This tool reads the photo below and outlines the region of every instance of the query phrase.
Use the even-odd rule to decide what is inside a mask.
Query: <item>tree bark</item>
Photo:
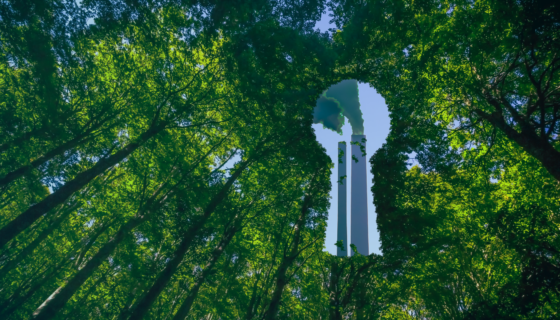
[[[100,229],[95,232],[84,247],[76,260],[75,266],[79,267],[85,256],[89,250],[93,245],[99,236],[101,236],[114,222],[114,220],[106,223],[100,227]]]
[[[127,300],[117,318],[119,320],[124,320],[128,319],[131,311],[135,305],[133,303],[138,295],[140,295],[139,300],[141,297],[143,292],[145,291],[144,288],[147,284],[143,281],[139,280],[136,284],[132,290],[130,290],[128,295]],[[166,240],[162,241],[158,250],[155,255],[156,258],[152,261],[151,266],[147,269],[147,273],[157,273],[157,266],[164,257],[164,256],[160,254]]]
[[[255,303],[257,299],[258,283],[259,283],[262,272],[258,272],[256,276],[256,280],[254,285],[253,288],[251,298],[249,304],[247,308],[247,312],[245,318],[247,320],[251,320],[253,317],[255,307]]]
[[[133,142],[109,157],[100,160],[91,168],[79,174],[72,180],[68,182],[40,202],[32,206],[9,223],[0,230],[0,247],[2,247],[42,216],[54,208],[68,199],[73,193],[78,191],[96,177],[104,172],[109,168],[118,163],[131,154],[142,145],[165,128],[165,125],[154,125]]]
[[[274,277],[269,277],[272,272],[276,261],[276,257],[279,251],[280,239],[275,239],[274,242],[275,243],[274,250],[272,256],[270,260],[270,266],[265,273],[264,278],[264,282],[262,287],[261,294],[257,294],[258,288],[258,280],[256,282],[254,286],[253,292],[254,296],[252,297],[250,305],[247,313],[245,317],[246,320],[250,320],[254,318],[254,316],[258,310],[259,305],[260,305],[264,295],[268,290],[273,281]],[[284,225],[287,223],[281,223],[278,234],[280,238],[283,231]],[[258,279],[262,276],[260,272],[257,278]],[[263,312],[267,312],[264,309]]]
[[[198,275],[185,300],[175,315],[173,320],[182,320],[187,317],[201,287],[210,273],[223,252],[234,236],[239,230],[238,223],[241,218],[238,216],[240,218],[235,219],[230,227],[226,228],[220,241],[213,251],[203,271]]]
[[[272,320],[276,319],[279,311],[282,293],[289,280],[287,273],[289,266],[290,268],[299,254],[298,250],[301,236],[301,230],[305,221],[305,218],[308,213],[311,200],[310,196],[306,195],[303,202],[301,212],[295,227],[294,239],[292,245],[292,247],[288,255],[285,255],[276,273],[276,286],[271,298],[268,309],[264,317],[265,320]]]
[[[55,230],[59,227],[64,220],[79,206],[79,203],[76,203],[67,209],[54,221],[44,230],[40,233],[38,237],[34,240],[26,247],[13,259],[7,262],[7,264],[1,269],[0,282],[1,283],[5,276],[13,269],[22,261],[28,256],[34,252],[34,251],[39,245],[45,239]]]
[[[348,278],[349,284],[345,284],[347,290],[341,300],[340,295],[342,292],[342,288],[340,288],[340,281],[337,285],[339,286],[337,296],[338,294],[338,309],[339,314],[337,319],[342,319],[341,311],[345,310],[352,301],[352,296],[356,297],[354,294],[355,289],[360,287],[359,282],[362,278],[364,272],[369,268],[377,263],[375,259],[370,260],[356,270],[354,264],[352,260],[350,260],[351,266],[350,264],[349,279]],[[364,307],[365,305],[363,301],[359,300],[360,301],[354,301],[355,305],[355,312],[359,320],[365,314]],[[363,297],[363,295],[357,295],[357,297]],[[345,270],[341,270],[338,272],[343,272]]]
[[[206,208],[203,214],[187,231],[181,243],[175,252],[173,257],[164,269],[158,276],[155,282],[146,294],[134,306],[129,319],[142,319],[146,314],[152,305],[168,283],[180,264],[191,244],[198,232],[204,225],[216,208],[228,194],[231,187],[250,163],[251,160],[248,160],[237,169],[230,177],[226,183],[215,197],[211,201]]]
[[[291,255],[284,258],[282,262],[277,271],[276,278],[276,286],[271,298],[268,309],[265,315],[264,319],[269,320],[276,319],[280,308],[281,297],[285,287],[289,281],[287,274],[286,274],[288,269],[293,263],[296,258],[292,259]]]
[[[68,262],[68,261],[63,260],[59,265],[54,268],[54,270],[47,275],[42,275],[44,276],[30,288],[25,294],[21,295],[20,292],[15,292],[13,296],[7,301],[3,302],[0,306],[0,319],[8,318],[12,313],[18,309],[29,299],[47,282],[61,270]],[[9,308],[3,309],[9,306],[11,304]]]
[[[68,150],[74,148],[79,145],[87,138],[87,134],[82,134],[67,142],[62,144],[55,148],[47,152],[47,153],[28,164],[20,167],[10,172],[0,179],[0,187],[6,186],[10,183],[26,174],[32,170],[44,164],[55,157],[63,154]]]
[[[145,214],[142,218],[135,217],[130,220],[119,229],[113,238],[100,249],[73,278],[68,281],[65,286],[58,288],[33,314],[31,319],[37,320],[39,319],[44,320],[53,318],[59,310],[63,308],[66,303],[81,286],[111,254],[115,249],[125,238],[128,233],[147,219]]]
[[[89,289],[80,300],[80,301],[77,302],[75,307],[70,311],[65,319],[80,319],[80,313],[79,311],[87,310],[87,307],[83,305],[83,304],[87,298],[88,299],[91,295],[91,294],[95,292],[101,283],[103,283],[106,279],[108,274],[110,273],[111,269],[108,269],[106,273],[101,276]]]
[[[341,301],[340,300],[340,291],[339,286],[341,269],[338,264],[338,257],[332,257],[330,280],[329,291],[330,291],[329,298],[330,301],[329,306],[329,320],[342,320],[342,316],[340,308]]]
[[[118,316],[117,319],[122,320],[126,320],[131,309],[133,305],[132,303],[134,300],[137,294],[138,289],[142,286],[138,282],[133,288],[133,289],[129,291],[126,302],[125,302],[124,306],[125,306],[121,311]],[[142,289],[139,290],[142,291]]]

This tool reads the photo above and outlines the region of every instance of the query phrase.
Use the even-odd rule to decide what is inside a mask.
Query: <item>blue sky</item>
[[[364,120],[365,135],[367,139],[366,150],[368,159],[374,154],[376,150],[382,146],[389,132],[390,121],[387,107],[383,98],[377,93],[375,89],[364,83],[359,83],[359,97]],[[337,186],[336,182],[338,142],[343,141],[350,142],[352,130],[347,120],[343,128],[343,135],[342,136],[335,132],[324,128],[322,124],[313,124],[317,137],[317,139],[323,146],[335,164],[335,167],[331,176],[331,181],[333,188],[331,191],[331,205],[329,213],[328,224],[326,235],[326,250],[331,253],[336,255],[336,248],[334,244],[336,242],[337,212],[338,201],[337,200]],[[373,177],[368,166],[368,213],[369,235],[369,245],[370,253],[372,252],[380,254],[379,234],[377,230],[375,208],[373,204],[373,197],[370,191]],[[328,23],[330,19],[327,14],[323,14],[322,19],[315,26],[324,32],[329,28],[334,28],[335,26]],[[350,166],[348,166],[348,186],[351,186],[351,175]],[[350,215],[350,201],[348,201],[347,211]],[[348,200],[350,200],[350,195],[351,190],[349,187],[348,192]],[[349,228],[348,233],[349,240],[352,232]],[[347,164],[351,163],[349,158],[347,158]],[[350,221],[346,224],[350,227]]]

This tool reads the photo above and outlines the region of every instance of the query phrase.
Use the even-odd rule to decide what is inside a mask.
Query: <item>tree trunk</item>
[[[34,205],[10,222],[0,230],[0,247],[2,247],[42,216],[54,208],[68,199],[73,193],[78,191],[96,177],[112,166],[118,163],[131,154],[142,145],[165,128],[164,124],[157,126],[153,126],[141,135],[136,141],[132,142],[122,149],[107,158],[101,159],[91,168],[79,174],[72,180],[68,182],[40,202]]]
[[[233,220],[231,227],[227,227],[220,241],[213,251],[210,258],[202,272],[198,275],[185,300],[175,315],[173,320],[183,320],[188,316],[191,307],[195,300],[200,288],[203,284],[208,276],[211,272],[214,266],[233,237],[239,230],[238,224],[240,219],[240,217]]]
[[[332,258],[329,291],[330,291],[329,296],[330,303],[329,304],[329,320],[342,320],[342,316],[340,308],[340,293],[339,286],[341,269],[338,264],[338,257],[333,256]]]
[[[112,239],[107,243],[88,261],[84,267],[75,274],[73,278],[68,281],[65,286],[58,288],[33,314],[31,318],[35,320],[42,319],[40,320],[50,319],[54,317],[60,309],[62,309],[66,303],[80,287],[96,270],[110,255],[123,240],[128,233],[147,219],[145,219],[146,215],[142,218],[133,218],[121,227]]]
[[[75,204],[68,208],[54,221],[44,230],[40,233],[38,237],[34,240],[26,247],[13,259],[7,262],[1,270],[0,281],[1,284],[5,276],[13,269],[23,260],[28,256],[34,252],[34,251],[44,239],[46,239],[53,231],[57,229],[60,225],[79,205],[79,203],[75,203]]]
[[[8,318],[13,312],[17,310],[40,289],[43,285],[54,277],[68,262],[66,258],[57,266],[56,266],[54,270],[47,275],[43,275],[43,277],[36,283],[24,294],[20,295],[21,289],[20,292],[15,292],[11,298],[0,305],[1,309],[0,316],[1,319]],[[5,309],[3,308],[10,306],[10,307]]]
[[[274,241],[275,245],[273,254],[270,260],[270,266],[266,272],[264,276],[264,282],[262,287],[261,294],[256,294],[258,289],[257,285],[258,281],[255,283],[254,290],[255,295],[255,300],[251,299],[252,306],[246,315],[245,319],[249,320],[253,319],[254,315],[258,310],[264,295],[268,291],[273,281],[274,277],[269,277],[272,272],[276,261],[276,257],[279,251],[280,239],[275,239]],[[285,223],[282,223],[280,226],[279,237],[281,237]],[[267,310],[263,310],[264,313]]]
[[[134,306],[129,319],[142,319],[168,283],[182,260],[199,230],[203,227],[205,223],[217,207],[227,195],[231,187],[249,164],[251,160],[248,160],[237,169],[230,177],[226,183],[208,205],[200,219],[188,229],[181,243],[175,252],[173,257],[164,269],[158,276],[155,282],[149,290],[146,295],[141,298]]]
[[[147,284],[143,281],[139,280],[136,284],[132,290],[129,290],[129,294],[127,300],[117,318],[119,320],[126,320],[129,316],[135,305],[134,302],[137,296],[140,295],[139,299],[141,298],[144,291],[144,288]],[[147,270],[147,272],[152,274],[157,273],[157,266],[160,261],[164,256],[160,254],[164,244],[166,240],[162,241],[158,250],[155,255],[156,257],[153,261],[151,265]]]
[[[0,187],[6,186],[13,181],[21,177],[29,172],[34,169],[37,168],[55,157],[64,154],[64,152],[77,146],[84,141],[84,139],[88,134],[84,133],[65,143],[64,143],[50,151],[28,164],[20,167],[10,172],[0,179]]]
[[[129,312],[133,305],[132,303],[134,300],[136,296],[139,287],[140,288],[141,287],[140,283],[137,283],[133,288],[132,290],[129,290],[128,294],[127,299],[124,305],[125,306],[121,311],[118,316],[117,319],[122,320],[126,320],[128,317]]]
[[[287,256],[285,255],[276,273],[276,286],[271,298],[268,309],[264,317],[267,320],[272,320],[276,319],[279,311],[282,293],[289,280],[287,273],[288,268],[291,266],[299,254],[298,250],[301,236],[301,230],[305,221],[305,218],[309,210],[310,196],[306,195],[303,201],[301,212],[295,227],[294,239],[292,244],[292,248]]]
[[[85,256],[89,250],[93,245],[99,236],[100,236],[113,224],[115,220],[111,221],[101,226],[101,228],[94,233],[82,250],[80,254],[76,260],[75,267],[79,267]]]
[[[353,295],[355,290],[360,287],[359,283],[365,271],[372,266],[376,264],[376,260],[372,260],[367,262],[356,270],[355,269],[354,264],[351,264],[350,271],[350,275],[348,281],[350,282],[343,297],[342,298],[339,305],[340,310],[345,310],[352,301],[352,297],[366,297],[362,294]],[[364,310],[367,303],[363,299],[357,300],[359,301],[354,300],[355,306],[355,311],[358,319],[362,319],[365,314]],[[339,293],[343,290],[339,289]]]
[[[75,305],[76,305],[68,314],[66,318],[67,319],[80,319],[79,315],[80,315],[79,311],[87,310],[87,307],[83,305],[86,299],[90,298],[91,294],[95,292],[101,284],[102,283],[106,280],[108,274],[110,273],[111,269],[108,269],[106,273],[101,276],[89,289],[83,296]]]
[[[286,274],[288,269],[293,263],[295,259],[291,259],[291,256],[289,256],[284,258],[281,264],[278,269],[276,277],[276,286],[271,298],[268,309],[265,315],[264,319],[268,320],[272,320],[276,319],[280,308],[281,297],[285,287],[289,281],[287,274]]]
[[[258,283],[259,283],[262,272],[258,272],[256,276],[256,280],[254,285],[253,288],[251,298],[248,306],[247,311],[245,318],[247,320],[251,320],[253,317],[255,307],[255,303],[257,299]]]

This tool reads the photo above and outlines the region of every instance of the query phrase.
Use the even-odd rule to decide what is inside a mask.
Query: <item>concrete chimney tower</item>
[[[367,197],[367,185],[366,146],[366,139],[365,135],[352,135],[351,138],[352,143],[351,148],[352,158],[351,162],[352,166],[351,193],[351,239],[350,243],[356,245],[358,253],[365,255],[369,255],[368,222]],[[340,225],[340,190],[339,192],[339,227]],[[352,255],[354,255],[353,251],[350,249]]]
[[[346,142],[338,142],[338,180],[338,217],[337,242],[342,240],[344,251],[337,247],[337,256],[342,257],[348,256],[347,219],[347,174],[346,153],[347,149]]]

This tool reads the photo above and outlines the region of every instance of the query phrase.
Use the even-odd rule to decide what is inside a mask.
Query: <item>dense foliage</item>
[[[560,127],[560,4],[542,0],[471,0],[205,1],[12,0],[0,2],[0,319],[555,319],[560,309]],[[347,78],[370,83],[385,98],[391,115],[391,131],[386,143],[370,160],[374,180],[373,191],[383,255],[336,257],[324,251],[332,162],[317,142],[312,127],[315,103],[328,87]],[[312,30],[325,8],[330,8],[339,30],[332,34]]]
[[[342,60],[356,77],[373,85],[385,98],[391,114],[391,131],[386,143],[371,159],[374,184],[372,188],[385,263],[392,266],[404,285],[401,298],[405,299],[413,317],[441,319],[550,319],[559,317],[560,295],[560,241],[559,237],[560,191],[559,88],[560,5],[549,1],[350,1],[338,1],[333,7],[337,22],[345,28],[334,37],[344,50]]]

